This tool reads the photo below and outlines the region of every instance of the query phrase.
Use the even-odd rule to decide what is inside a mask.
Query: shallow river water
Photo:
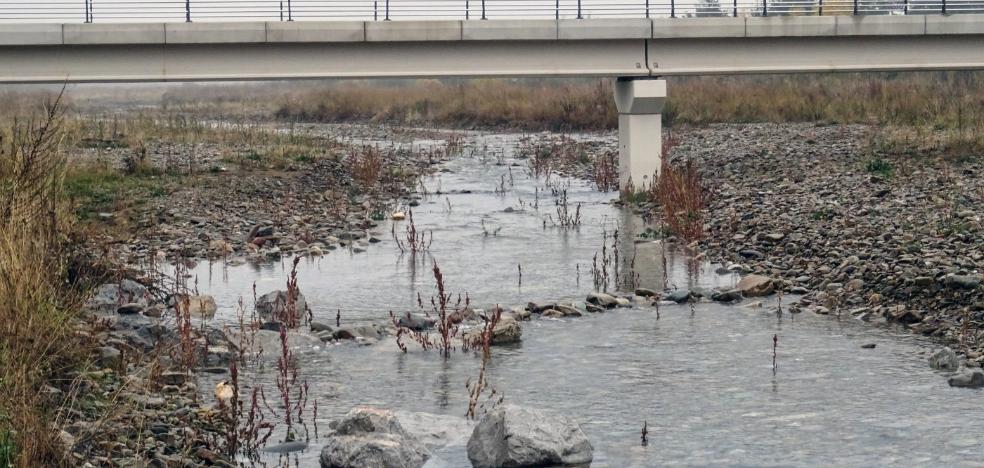
[[[571,319],[537,319],[524,323],[522,344],[495,348],[487,371],[492,386],[504,394],[507,402],[551,410],[577,418],[595,448],[595,467],[684,465],[695,466],[984,466],[984,431],[980,391],[950,388],[941,374],[930,369],[921,353],[933,344],[898,330],[876,327],[851,319],[804,314],[775,316],[773,297],[762,306],[706,304],[661,307],[659,320],[653,308],[628,308]],[[413,212],[419,228],[434,229],[430,255],[414,260],[398,251],[386,222],[378,227],[380,242],[361,254],[338,249],[319,259],[300,262],[298,281],[318,321],[332,323],[339,309],[344,323],[385,321],[389,311],[415,310],[418,292],[426,302],[435,291],[430,262],[438,262],[451,292],[467,293],[476,307],[523,304],[530,300],[581,299],[592,290],[591,263],[605,236],[620,228],[623,259],[634,255],[642,286],[662,287],[660,243],[633,243],[630,233],[642,229],[642,222],[609,203],[615,194],[598,192],[588,183],[570,180],[570,203],[582,203],[582,225],[575,230],[552,227],[547,215],[557,216],[549,190],[527,174],[525,162],[513,156],[520,135],[470,135],[469,146],[500,154],[483,161],[471,151],[443,165],[446,170],[424,181],[430,193]],[[478,374],[479,357],[459,351],[446,360],[433,351],[399,352],[391,338],[372,346],[344,344],[299,351],[300,371],[318,402],[320,433],[327,432],[329,422],[359,404],[461,417],[469,399],[464,383]],[[194,270],[201,292],[214,295],[221,307],[218,320],[233,321],[236,300],[251,296],[254,281],[260,293],[283,288],[288,267],[280,262],[263,266],[200,265]],[[696,276],[681,253],[667,252],[668,284],[679,287],[731,286],[738,278],[717,274],[706,264]],[[469,467],[462,440],[437,450],[428,466]],[[244,371],[244,381],[273,388],[275,377],[270,366]],[[290,455],[291,463],[316,467],[320,443],[312,439],[310,450]],[[511,170],[513,182],[502,195],[495,190]],[[649,427],[649,444],[642,446],[639,434],[645,420]],[[777,370],[773,368],[772,335],[778,335]],[[610,141],[611,135],[582,137]],[[277,464],[276,454],[264,460]]]

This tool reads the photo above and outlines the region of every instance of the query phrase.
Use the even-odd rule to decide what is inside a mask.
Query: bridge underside
[[[984,36],[972,35],[937,36],[733,38],[624,40],[466,41],[403,42],[208,44],[130,44],[31,46],[0,46],[0,83],[30,83],[244,80],[338,78],[505,77],[665,76],[682,75],[820,72],[984,69]]]

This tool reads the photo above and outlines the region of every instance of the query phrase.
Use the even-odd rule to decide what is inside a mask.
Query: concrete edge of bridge
[[[0,46],[167,44],[272,43],[515,41],[666,39],[793,37],[944,35],[984,35],[984,15],[961,15],[765,17],[650,19],[640,18],[615,19],[501,20],[367,21],[224,22],[174,23],[4,24],[0,31]]]

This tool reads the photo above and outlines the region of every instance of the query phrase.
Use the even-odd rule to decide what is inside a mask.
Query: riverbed
[[[982,458],[984,429],[973,423],[981,413],[977,391],[949,387],[940,373],[929,368],[923,356],[933,343],[892,327],[875,327],[852,318],[788,313],[791,296],[783,299],[786,312],[777,315],[777,296],[755,305],[752,300],[730,306],[707,302],[690,305],[626,308],[575,318],[535,319],[524,323],[522,344],[494,348],[488,371],[491,385],[509,402],[563,413],[579,421],[595,448],[595,467],[680,465],[885,466],[975,465]],[[730,287],[739,277],[715,272],[717,266],[690,259],[686,250],[657,240],[635,238],[646,227],[644,220],[612,203],[618,194],[598,192],[591,182],[554,175],[549,184],[532,174],[517,149],[524,135],[475,133],[466,136],[466,149],[422,182],[426,193],[412,209],[417,228],[434,234],[430,251],[414,255],[400,250],[394,237],[403,238],[407,221],[382,222],[372,231],[379,241],[362,252],[341,248],[300,262],[296,276],[317,321],[346,324],[387,322],[390,312],[417,311],[418,293],[426,305],[436,292],[432,268],[437,263],[451,293],[466,295],[473,307],[512,306],[540,300],[581,300],[595,288],[591,262],[619,231],[620,282],[610,281],[612,289],[629,285],[657,289]],[[390,337],[368,347],[345,341],[296,351],[301,372],[318,404],[318,424],[322,437],[330,422],[358,404],[461,417],[469,401],[465,382],[477,375],[480,360],[474,353],[457,351],[448,359],[413,346],[404,355]],[[238,298],[251,298],[254,283],[259,294],[284,287],[290,267],[287,260],[234,267],[205,262],[192,270],[200,292],[213,295],[220,307],[215,324],[233,324]],[[437,450],[428,466],[468,467],[463,438]],[[570,209],[580,204],[580,226],[560,227],[552,188],[566,189]],[[274,387],[275,375],[270,364],[242,370],[244,386]],[[317,465],[319,441],[312,438],[309,450],[289,456],[301,466]],[[612,134],[577,136],[604,145],[615,145]],[[642,445],[639,434],[645,422],[649,429],[648,444]],[[268,455],[265,460],[276,464],[279,455]]]

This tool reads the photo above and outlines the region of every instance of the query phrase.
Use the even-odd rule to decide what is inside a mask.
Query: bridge
[[[123,82],[348,78],[489,77],[616,77],[615,98],[619,114],[620,186],[645,187],[658,177],[661,161],[661,115],[666,94],[665,76],[720,74],[984,69],[984,15],[903,14],[812,16],[766,16],[767,1],[756,16],[739,16],[737,5],[730,16],[676,18],[672,17],[562,18],[559,0],[553,19],[473,19],[379,20],[378,1],[368,20],[336,21],[189,21],[181,16],[175,22],[137,17],[130,22],[94,22],[89,0],[85,0],[84,22],[27,22],[0,15],[0,83]],[[913,2],[904,12],[926,4]],[[290,18],[299,14],[288,5]],[[386,6],[386,17],[396,13]],[[584,15],[579,1],[576,14]]]

